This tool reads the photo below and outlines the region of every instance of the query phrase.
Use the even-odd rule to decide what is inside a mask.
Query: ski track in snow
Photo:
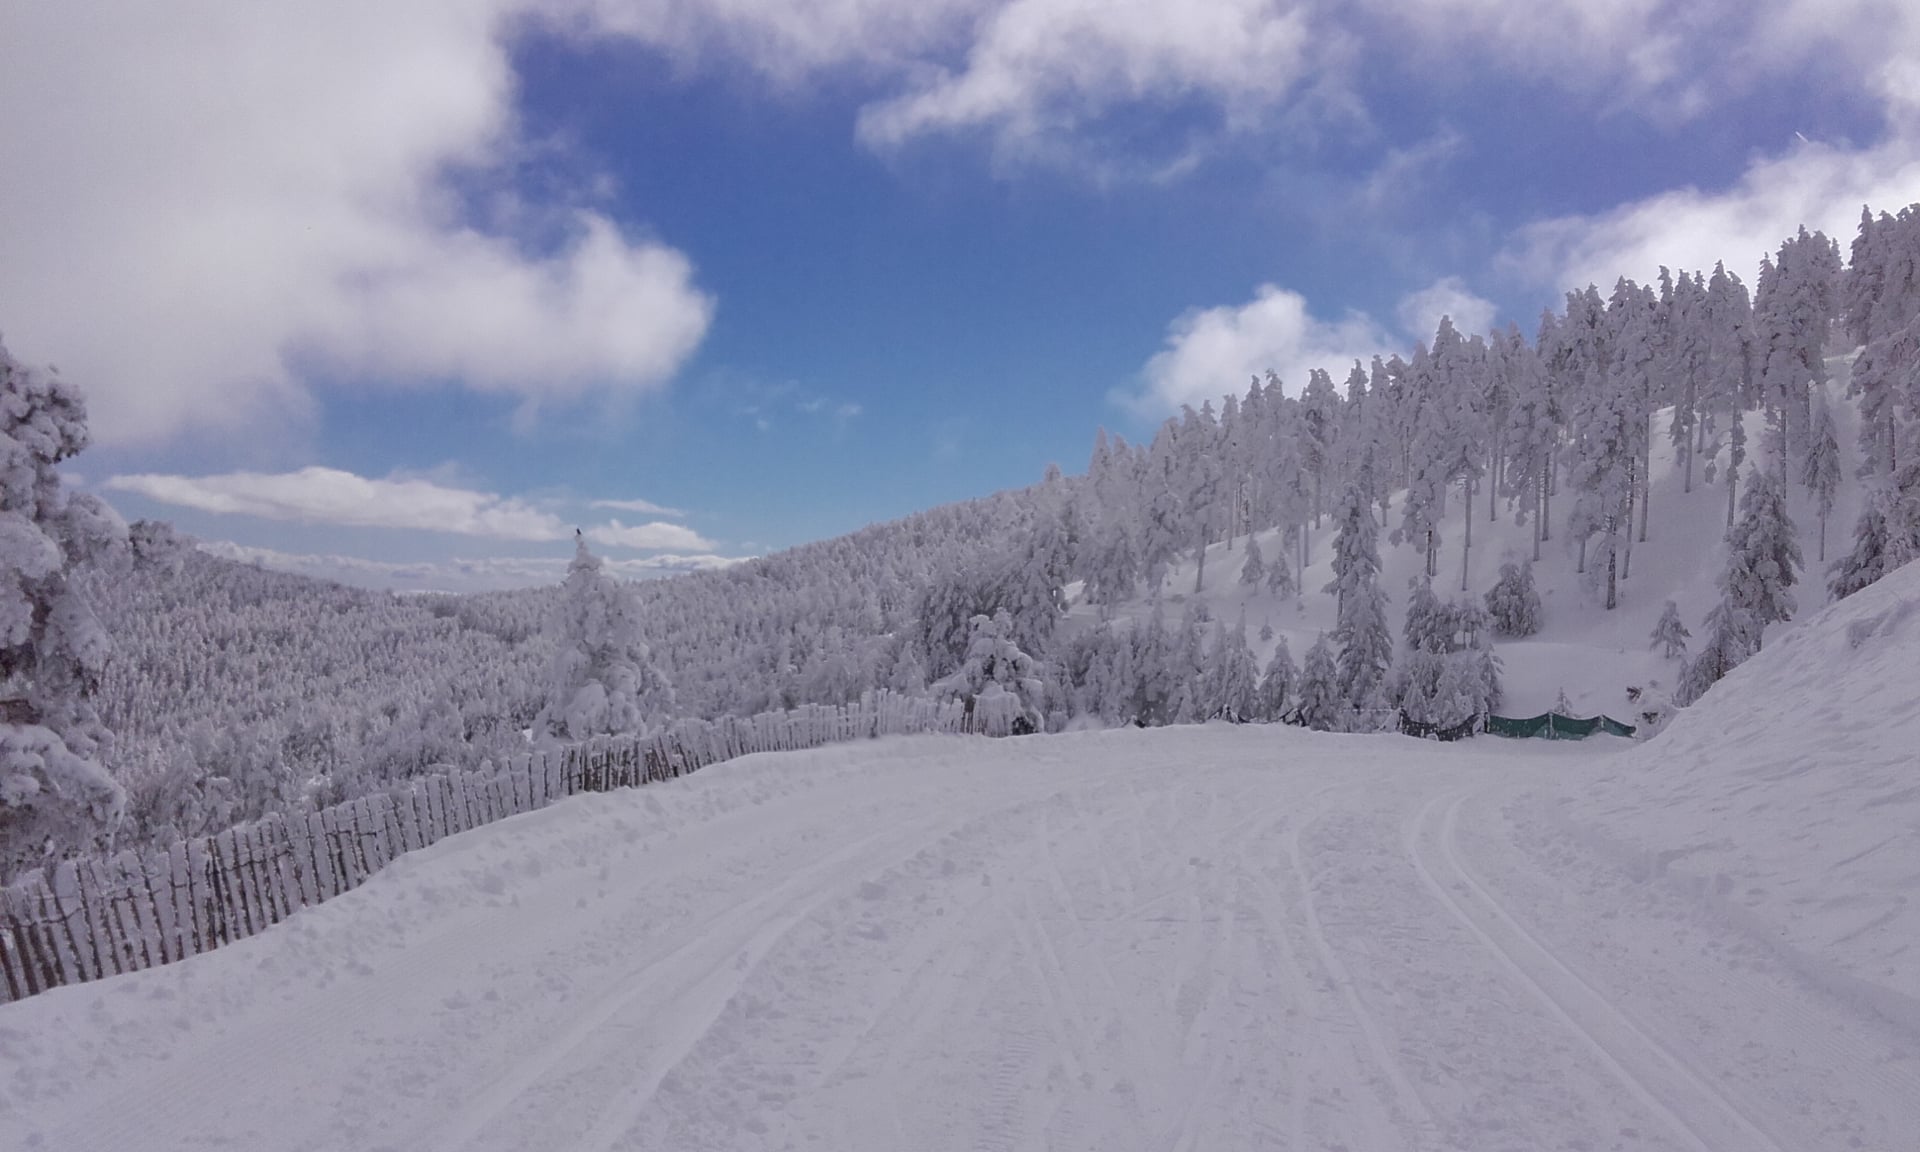
[[[187,963],[55,992],[0,1010],[0,1147],[86,1152],[126,1149],[899,1149],[1322,1149],[1335,1152],[1543,1149],[1759,1152],[1895,1147],[1920,1127],[1920,1036],[1836,996],[1680,885],[1635,875],[1574,835],[1528,789],[1599,762],[1591,748],[1492,743],[1458,746],[1213,726],[1002,741],[900,740],[745,760],[632,793],[583,798],[442,842],[359,890],[256,938]]]
[[[1407,847],[1426,886],[1514,977],[1538,996],[1551,1014],[1577,1036],[1649,1111],[1660,1114],[1696,1152],[1742,1149],[1764,1152],[1784,1152],[1779,1143],[1753,1123],[1746,1110],[1600,993],[1525,928],[1461,863],[1454,846],[1456,821],[1464,794],[1430,799],[1408,826]]]

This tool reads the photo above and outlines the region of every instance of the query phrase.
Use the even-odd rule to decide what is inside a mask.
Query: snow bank
[[[1920,883],[1920,564],[1912,564],[1858,594],[1770,634],[1766,648],[1677,717],[1665,733],[1615,759],[1594,779],[1571,786],[1563,808],[1572,820],[1640,853],[1649,876],[1670,876],[1696,885],[1710,904],[1788,950],[1803,973],[1901,1019],[1920,1021],[1920,911],[1908,897]]]

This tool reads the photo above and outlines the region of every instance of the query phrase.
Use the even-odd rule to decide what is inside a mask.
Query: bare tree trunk
[[[1461,591],[1466,593],[1469,589],[1469,561],[1472,544],[1472,506],[1473,480],[1469,476],[1465,481],[1466,490],[1463,500],[1464,539],[1463,548]]]
[[[1494,442],[1488,488],[1489,506],[1489,523],[1496,522],[1498,518],[1496,501],[1501,479],[1503,475],[1504,455],[1504,423],[1497,427]]]
[[[1642,462],[1641,495],[1641,510],[1638,537],[1639,542],[1646,542],[1648,538],[1648,518],[1650,507],[1650,495],[1652,474],[1651,461],[1652,430],[1650,426]],[[1653,418],[1649,417],[1650,425]]]
[[[1539,505],[1535,510],[1533,529],[1533,535],[1532,558],[1534,562],[1539,562],[1541,558],[1541,545],[1543,538],[1543,529],[1545,520],[1544,509],[1544,487],[1543,485]]]
[[[1550,515],[1550,498],[1554,489],[1554,466],[1550,457],[1543,463],[1541,483],[1540,524],[1541,541],[1551,540]]]
[[[1608,568],[1606,601],[1605,606],[1607,610],[1613,610],[1617,604],[1616,579],[1616,566],[1618,546],[1614,541],[1613,529],[1617,527],[1617,522],[1610,522],[1608,552]]]
[[[1684,467],[1683,493],[1691,494],[1695,457],[1696,453],[1694,448],[1695,432],[1700,426],[1699,414],[1695,412],[1691,414],[1692,423],[1689,425],[1688,434],[1678,443],[1685,456]]]
[[[1206,563],[1208,543],[1208,534],[1203,525],[1200,534],[1197,552],[1198,560],[1194,590],[1196,595],[1201,591],[1203,586]]]
[[[1610,544],[1610,579],[1613,572],[1611,561],[1612,555],[1620,550],[1620,543],[1624,542],[1624,556],[1621,566],[1620,579],[1630,578],[1633,538],[1634,509],[1638,482],[1636,474],[1639,470],[1637,461],[1629,458],[1628,465],[1629,472],[1628,479],[1627,502],[1625,512],[1625,525],[1628,531],[1620,536],[1616,542]]]
[[[1305,585],[1305,578],[1304,574],[1308,558],[1306,541],[1307,537],[1306,525],[1302,523],[1299,530],[1298,567],[1298,577],[1296,581],[1296,601],[1304,595]]]

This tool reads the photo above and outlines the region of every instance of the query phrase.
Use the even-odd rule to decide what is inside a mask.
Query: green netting
[[[1490,733],[1514,738],[1582,739],[1597,731],[1616,736],[1631,737],[1636,729],[1605,715],[1582,719],[1551,712],[1528,718],[1514,718],[1490,715],[1486,719],[1485,730]]]

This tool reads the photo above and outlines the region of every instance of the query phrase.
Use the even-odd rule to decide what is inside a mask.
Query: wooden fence
[[[744,718],[684,721],[645,735],[608,738],[524,757],[494,774],[462,771],[414,778],[383,792],[310,813],[280,815],[150,852],[70,860],[20,879],[0,893],[0,1004],[57,987],[176,961],[258,933],[296,911],[354,889],[397,856],[468,829],[545,806],[568,795],[630,787],[684,775],[714,763],[756,752],[800,749],[891,734],[969,732],[977,726],[960,702],[939,703],[880,692],[847,706],[814,706]]]

